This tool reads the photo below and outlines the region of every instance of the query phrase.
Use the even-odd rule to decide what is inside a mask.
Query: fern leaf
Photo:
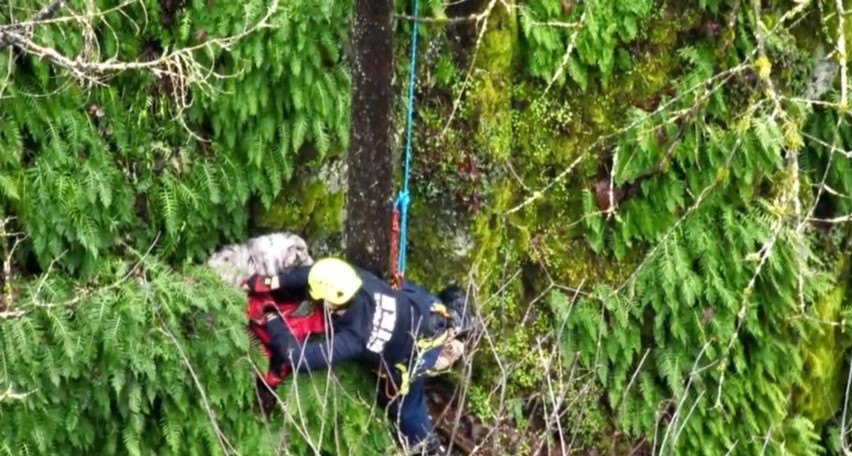
[[[208,196],[209,194],[209,201],[215,204],[219,204],[221,201],[220,187],[216,177],[211,169],[212,165],[206,162],[201,165],[204,187]]]
[[[286,162],[290,160],[288,156],[290,146],[292,140],[290,135],[291,129],[290,124],[284,120],[279,126],[278,151],[279,159]]]
[[[328,136],[325,130],[325,126],[322,121],[322,120],[318,118],[313,123],[313,138],[318,148],[319,153],[321,158],[325,156],[328,152],[330,148],[330,141]]]
[[[293,150],[297,151],[301,148],[305,141],[308,127],[308,123],[307,119],[303,116],[299,116],[294,124],[292,135],[292,142]]]
[[[159,196],[163,219],[165,223],[167,233],[174,234],[177,232],[178,222],[178,209],[179,205],[173,188],[171,183],[167,181],[163,183],[163,184],[159,192]]]

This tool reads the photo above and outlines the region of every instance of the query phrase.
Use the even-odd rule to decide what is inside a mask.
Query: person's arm
[[[268,292],[274,292],[281,293],[290,297],[298,297],[303,298],[307,296],[308,282],[308,276],[311,266],[300,266],[290,271],[271,276],[258,274],[254,274],[247,279],[244,284],[244,289],[253,292],[263,293]]]
[[[290,292],[299,292],[307,290],[308,286],[308,276],[311,266],[300,266],[290,271],[278,274],[278,288]]]
[[[316,370],[354,359],[360,355],[364,348],[364,341],[356,332],[344,327],[337,330],[326,341],[310,341],[304,344],[299,343],[282,320],[276,317],[269,320],[267,324],[267,331],[270,336],[270,345],[272,353],[270,360],[270,369],[274,372],[280,371],[281,366],[284,362],[300,372],[304,372]]]

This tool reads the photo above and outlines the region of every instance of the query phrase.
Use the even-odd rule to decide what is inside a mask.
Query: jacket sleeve
[[[289,355],[289,361],[294,370],[301,372],[306,372],[320,369],[355,359],[360,356],[363,350],[364,342],[355,332],[343,327],[341,330],[336,331],[327,340],[319,341],[310,341],[301,346],[296,345]]]
[[[308,276],[311,266],[301,266],[290,271],[282,273],[277,276],[279,284],[277,289],[273,290],[274,295],[290,299],[303,299],[308,297]]]
[[[270,370],[279,373],[282,363],[287,363],[295,370],[305,372],[320,369],[357,358],[363,351],[365,344],[362,337],[356,332],[345,326],[334,331],[328,339],[323,341],[310,341],[304,344],[299,344],[289,329],[280,318],[273,318],[267,324],[267,331],[270,336],[270,346],[271,350],[270,363]]]

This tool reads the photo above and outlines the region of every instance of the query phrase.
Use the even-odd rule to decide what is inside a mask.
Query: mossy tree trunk
[[[393,162],[391,154],[391,129],[393,94],[392,86],[393,58],[392,0],[355,0],[353,12],[352,43],[354,55],[352,74],[351,138],[348,161],[347,221],[345,230],[346,238],[346,253],[350,260],[380,275],[384,275],[388,270],[389,229],[393,182]]]

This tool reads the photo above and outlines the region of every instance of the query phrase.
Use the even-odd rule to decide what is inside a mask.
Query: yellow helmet
[[[311,267],[308,277],[309,293],[313,299],[324,300],[333,306],[340,306],[351,300],[363,284],[354,267],[345,261],[337,258],[324,258],[315,262]]]

